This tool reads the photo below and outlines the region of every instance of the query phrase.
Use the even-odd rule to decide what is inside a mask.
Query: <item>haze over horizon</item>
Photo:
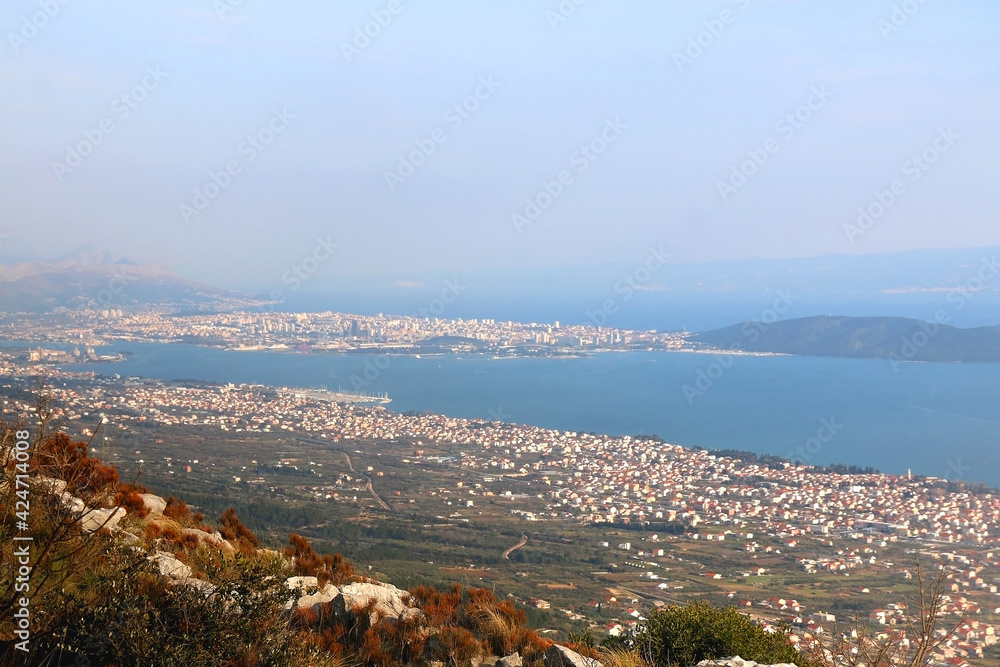
[[[170,0],[150,9],[115,3],[61,6],[40,28],[30,29],[39,4],[17,0],[0,9],[7,46],[0,50],[0,76],[10,92],[0,102],[6,122],[0,137],[0,194],[7,205],[0,226],[0,256],[55,256],[89,243],[136,262],[168,265],[187,278],[228,287],[272,283],[326,238],[340,249],[315,275],[335,280],[409,272],[491,270],[642,263],[651,247],[667,247],[678,264],[1000,245],[995,216],[1000,196],[992,181],[1000,147],[997,31],[1000,7],[982,1],[960,6],[926,2],[901,19],[891,2],[849,2],[819,5],[773,1],[583,4],[561,14],[559,2],[475,6],[366,2],[343,8],[304,2],[296,11],[255,3]],[[881,204],[886,210],[857,234],[859,207],[878,213]]]
[[[437,270],[332,277],[320,274],[319,263],[300,262],[280,276],[280,282],[214,285],[192,281],[162,265],[143,265],[89,245],[57,258],[0,256],[0,311],[71,306],[98,296],[102,303],[134,306],[175,303],[200,293],[195,300],[255,297],[267,301],[266,309],[289,312],[343,311],[359,315],[392,314],[426,317],[429,305],[448,295],[434,314],[452,318],[597,324],[629,329],[706,331],[757,318],[780,302],[782,320],[817,316],[898,317],[922,321],[936,320],[944,308],[949,321],[958,327],[996,326],[1000,292],[1000,248],[921,250],[869,255],[833,255],[775,260],[751,259],[701,263],[674,263],[669,256],[662,266],[652,253],[647,265],[609,264],[521,269]]]
[[[274,2],[255,0],[9,0],[0,7],[0,300],[0,508],[0,664],[359,666],[843,667],[855,664],[1000,667],[1000,122],[1000,3],[983,0],[581,0]]]

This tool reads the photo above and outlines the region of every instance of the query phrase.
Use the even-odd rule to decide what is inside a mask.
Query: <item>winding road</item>
[[[504,551],[502,555],[503,558],[509,560],[509,555],[526,544],[528,540],[528,536],[526,534],[522,534],[522,538],[520,542]]]
[[[367,483],[367,489],[378,503],[387,511],[392,512],[392,508],[377,494],[373,488],[371,478],[365,476]]]
[[[393,512],[392,508],[380,497],[373,487],[372,479],[368,476],[355,470],[349,454],[335,447],[331,447],[331,443],[324,441],[311,438],[298,437],[297,440],[303,441],[315,444],[319,444],[336,451],[340,451],[345,457],[347,465],[350,471],[363,478],[366,483],[366,487],[378,504],[388,512]]]

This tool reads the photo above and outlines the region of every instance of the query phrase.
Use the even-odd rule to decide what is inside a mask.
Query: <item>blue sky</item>
[[[498,269],[640,262],[652,246],[669,248],[678,262],[999,245],[1000,99],[1000,5],[988,2],[845,0],[830,3],[774,0],[562,3],[555,0],[491,2],[371,1],[345,3],[188,0],[149,3],[8,0],[0,11],[0,201],[0,256],[56,256],[88,243],[140,262],[168,264],[187,277],[231,287],[263,287],[315,250],[319,237],[340,245],[316,278],[442,270]],[[862,208],[877,211],[880,196],[886,210],[858,235],[847,232]],[[399,165],[421,146],[435,148],[412,171]],[[926,152],[935,162],[915,168],[910,159]],[[528,200],[547,205],[534,220]],[[367,26],[373,37],[356,39]]]

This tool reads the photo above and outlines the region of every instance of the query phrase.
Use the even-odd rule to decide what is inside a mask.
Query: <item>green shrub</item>
[[[168,584],[141,551],[125,547],[115,549],[99,570],[92,571],[88,587],[81,586],[64,601],[61,633],[37,637],[31,663],[46,664],[57,657],[74,659],[75,664],[136,666],[191,667],[196,665],[267,666],[281,667],[318,664],[306,656],[308,645],[291,632],[281,610],[288,593],[284,586],[279,560],[239,555],[209,572],[216,585],[212,595],[192,587]]]
[[[748,617],[739,613],[735,607],[720,609],[701,602],[682,607],[674,606],[651,612],[646,620],[644,630],[634,639],[640,654],[658,667],[689,667],[701,661],[737,656],[763,664],[794,663],[802,667],[811,667],[811,663],[790,644],[783,633],[770,633],[763,630]]]

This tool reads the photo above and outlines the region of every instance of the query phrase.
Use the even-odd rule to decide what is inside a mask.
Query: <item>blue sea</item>
[[[442,356],[418,358],[347,354],[310,355],[268,352],[234,352],[183,345],[123,344],[103,349],[132,352],[127,361],[70,367],[126,376],[353,389],[390,394],[392,411],[428,411],[462,417],[496,419],[559,429],[616,434],[656,434],[671,443],[715,449],[729,448],[803,459],[812,464],[840,463],[874,467],[884,472],[921,474],[1000,485],[1000,364],[905,364],[895,369],[888,361],[786,356],[732,357],[673,352],[604,353],[586,358],[512,359]]]

